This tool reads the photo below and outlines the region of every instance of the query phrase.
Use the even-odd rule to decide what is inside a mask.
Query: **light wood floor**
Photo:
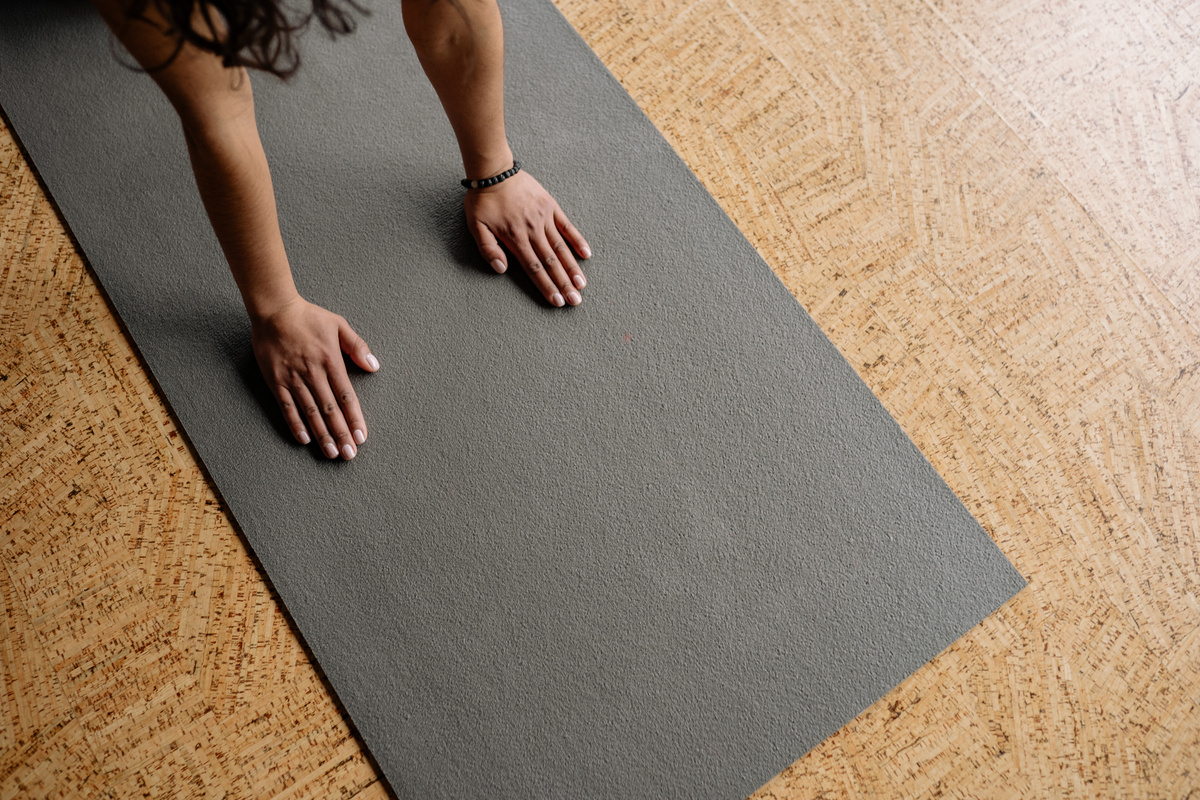
[[[1200,20],[1197,0],[698,0],[561,0],[559,5],[1026,577],[1030,588],[759,792],[765,797],[1183,797],[1200,790]],[[7,132],[0,130],[0,581],[6,613],[0,644],[0,798],[151,795],[322,798],[385,793],[181,440],[154,389]]]

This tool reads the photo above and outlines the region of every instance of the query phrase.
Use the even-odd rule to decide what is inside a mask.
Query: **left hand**
[[[576,305],[582,302],[582,292],[587,282],[575,258],[590,258],[590,247],[552,197],[532,176],[522,171],[500,183],[486,188],[468,190],[464,202],[468,227],[484,259],[499,273],[505,272],[509,264],[505,248],[516,257],[536,287],[553,306]]]

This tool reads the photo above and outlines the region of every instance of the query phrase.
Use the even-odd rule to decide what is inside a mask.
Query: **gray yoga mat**
[[[584,305],[560,311],[543,304],[522,276],[495,276],[480,262],[463,228],[458,154],[449,128],[403,34],[398,3],[378,3],[357,34],[334,43],[314,34],[303,41],[304,68],[290,84],[255,77],[261,132],[272,165],[284,232],[301,292],[348,317],[385,365],[381,373],[354,378],[372,433],[354,463],[330,463],[289,441],[252,360],[246,319],[194,188],[178,123],[149,78],[120,66],[99,19],[77,6],[0,1],[0,103],[237,522],[394,790],[402,797],[741,797],[753,791],[938,653],[1020,589],[1023,580],[636,106],[547,0],[506,1],[510,138],[520,159],[552,191],[595,248]]]

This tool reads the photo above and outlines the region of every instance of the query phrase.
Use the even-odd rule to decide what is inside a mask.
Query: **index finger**
[[[358,400],[350,382],[344,366],[335,362],[330,368],[328,374],[329,382],[355,444],[360,446],[365,442],[367,435],[367,427]]]
[[[510,247],[514,252],[530,279],[551,305],[558,307],[564,306],[566,302],[529,241],[527,239],[514,242]]]
[[[580,290],[586,287],[586,279],[575,258],[570,247],[565,241],[558,230],[551,226],[546,227],[546,238],[552,251],[556,254],[572,286],[565,291],[569,292]]]
[[[579,256],[586,259],[592,257],[591,249],[586,241],[560,208],[556,208],[554,214],[555,225],[572,248]]]

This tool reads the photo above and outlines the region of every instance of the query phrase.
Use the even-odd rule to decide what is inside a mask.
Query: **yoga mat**
[[[348,317],[384,364],[381,373],[354,377],[372,434],[353,463],[332,463],[289,441],[254,365],[243,310],[193,186],[178,122],[148,77],[120,66],[99,19],[80,6],[0,1],[0,103],[220,493],[394,790],[400,797],[741,797],[753,791],[938,653],[1017,591],[1024,581],[631,100],[547,0],[506,1],[508,117],[516,154],[559,200],[595,248],[582,307],[549,309],[521,276],[496,276],[480,262],[463,228],[455,140],[403,34],[398,3],[378,3],[355,35],[335,42],[314,34],[303,40],[304,68],[290,84],[254,77],[261,132],[272,167],[286,243],[302,293]]]

